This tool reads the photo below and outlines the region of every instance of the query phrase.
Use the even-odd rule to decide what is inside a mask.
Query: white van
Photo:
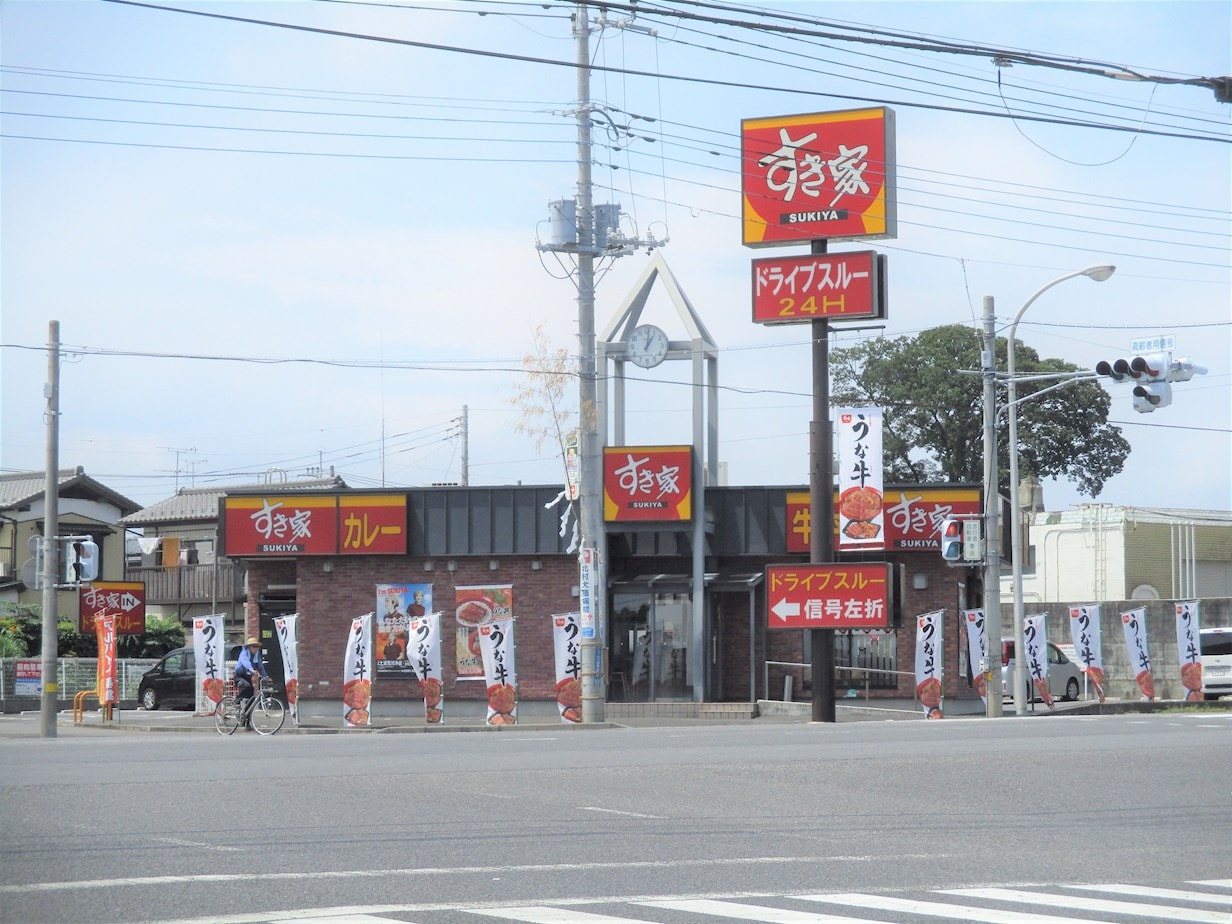
[[[1200,642],[1203,686],[1202,691],[1205,700],[1213,700],[1225,695],[1232,695],[1232,628],[1220,627],[1218,628],[1201,628],[1200,633]]]

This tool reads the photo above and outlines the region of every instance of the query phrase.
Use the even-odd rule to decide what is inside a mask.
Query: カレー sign
[[[883,563],[840,563],[834,564],[772,565],[766,567],[768,628],[813,629],[886,628],[891,624],[891,600],[890,565]]]
[[[893,110],[883,107],[866,109],[742,120],[742,143],[743,243],[754,248],[820,239],[889,238],[896,235],[896,213]]]
[[[752,288],[753,322],[766,324],[795,323],[817,319],[850,320],[886,317],[886,257],[871,251],[754,259],[752,263]]]
[[[691,519],[692,446],[652,446],[648,447],[604,447],[604,521],[687,521]]]
[[[79,630],[82,634],[95,632],[95,619],[105,612],[115,614],[115,632],[122,635],[139,635],[145,633],[145,582],[111,582],[97,581],[90,587],[82,585],[79,592]]]
[[[940,547],[939,527],[942,521],[948,517],[962,514],[977,515],[983,510],[980,488],[918,488],[906,490],[887,488],[883,501],[883,520],[886,543],[885,548],[890,551],[938,551]],[[811,512],[809,492],[791,492],[786,495],[786,551],[808,553],[810,548]],[[835,495],[835,527],[837,548],[839,497]]]
[[[407,550],[407,500],[405,495],[296,495],[274,494],[261,496],[227,496],[222,499],[222,518],[224,526],[224,554],[231,557],[322,555],[405,555]]]

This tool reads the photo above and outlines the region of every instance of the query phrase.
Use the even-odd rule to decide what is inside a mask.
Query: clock
[[[633,329],[628,338],[626,346],[626,357],[641,368],[652,368],[660,364],[666,357],[669,347],[669,342],[665,333],[659,328],[653,325],[641,325]]]

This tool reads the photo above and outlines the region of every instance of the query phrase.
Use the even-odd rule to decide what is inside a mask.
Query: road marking
[[[1215,879],[1211,880],[1194,880],[1188,881],[1188,884],[1209,886],[1228,889],[1232,889],[1232,879]]]
[[[1010,889],[988,888],[940,890],[939,893],[1001,901],[1041,905],[1059,906],[1068,910],[1096,911],[1106,913],[1132,915],[1178,921],[1199,922],[1203,924],[1228,924],[1228,913],[1218,912],[1162,906],[1151,906],[1135,903],[1088,898],[1080,896],[1066,896]]]
[[[154,838],[155,841],[177,846],[218,851],[223,852],[239,852],[245,849],[233,846],[219,845],[174,838],[161,837],[159,838]]]
[[[527,924],[639,924],[632,919],[563,908],[556,908],[545,906],[523,906],[497,909],[462,909],[467,913],[508,920],[527,922]]]
[[[650,907],[716,916],[763,924],[887,924],[885,922],[795,910],[756,906],[733,902],[701,899],[697,900],[675,900],[638,902],[638,904]]]
[[[1076,924],[1087,919],[1037,914],[1010,910],[984,909],[950,903],[900,898],[892,896],[856,893],[798,896],[805,900],[834,903],[879,911],[939,916],[957,920],[990,924]]]
[[[1207,903],[1228,906],[1232,901],[1232,897],[1212,893],[1160,888],[1121,883],[1122,884],[1086,884],[1067,886],[1069,888],[1118,894],[1203,903]]]
[[[338,915],[332,915],[312,917],[298,917],[284,920],[293,920],[300,924],[395,924],[390,918],[363,914],[344,914]],[[271,922],[271,924],[277,924],[277,922]]]
[[[582,810],[639,818],[650,819],[665,819],[666,816],[648,814],[610,809],[601,807],[581,806]]]

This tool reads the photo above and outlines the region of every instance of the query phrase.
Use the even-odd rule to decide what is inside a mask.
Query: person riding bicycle
[[[236,698],[242,709],[248,705],[243,701],[252,699],[255,695],[254,682],[254,673],[263,678],[269,677],[260,654],[260,644],[256,637],[248,637],[245,648],[241,651],[235,670]],[[249,714],[245,711],[244,727],[250,727]]]

